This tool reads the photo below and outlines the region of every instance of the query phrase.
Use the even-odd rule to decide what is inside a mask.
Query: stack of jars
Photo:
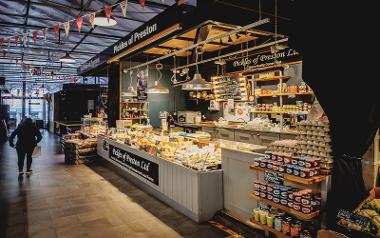
[[[312,194],[312,190],[308,189],[298,190],[300,189],[292,187],[281,185],[273,184],[265,182],[259,181],[254,181],[254,195],[274,202],[290,208],[296,211],[302,212],[304,214],[309,214],[320,210],[321,200],[321,196]]]
[[[303,222],[282,212],[275,208],[265,208],[261,207],[253,209],[252,219],[250,219],[254,221],[270,228],[272,228],[284,234],[293,238],[312,238],[313,228],[311,224]]]

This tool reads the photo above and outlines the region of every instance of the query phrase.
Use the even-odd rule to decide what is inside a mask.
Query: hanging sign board
[[[159,184],[159,166],[158,164],[126,151],[116,147],[110,144],[109,147],[109,158],[115,161],[135,174],[158,186]]]
[[[228,61],[226,66],[227,72],[231,72],[247,70],[256,68],[272,66],[276,64],[276,59],[278,64],[285,63],[294,62],[302,60],[301,56],[296,50],[289,48],[285,48],[287,49],[280,50],[276,53],[267,52],[269,53],[258,54],[247,57],[240,59]]]

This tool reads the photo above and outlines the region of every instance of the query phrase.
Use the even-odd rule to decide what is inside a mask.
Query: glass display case
[[[96,136],[99,134],[105,134],[107,129],[107,122],[102,118],[83,117],[82,119],[81,117],[81,132],[94,136]]]

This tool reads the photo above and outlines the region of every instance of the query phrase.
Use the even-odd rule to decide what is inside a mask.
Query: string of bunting
[[[71,25],[70,23],[75,21],[78,33],[79,32],[80,34],[84,18],[88,18],[87,19],[91,26],[91,28],[94,28],[94,23],[95,17],[98,12],[104,11],[105,16],[110,20],[112,13],[112,9],[118,6],[120,6],[123,16],[126,17],[127,13],[128,4],[128,0],[125,0],[121,2],[110,6],[108,6],[103,9],[80,16],[73,20],[68,21],[63,23],[56,23],[52,29],[54,33],[54,36],[57,40],[59,32],[59,28],[60,29],[62,25],[66,36],[70,35],[70,29]],[[15,32],[13,36],[4,37],[0,36],[0,49],[3,49],[3,43],[6,42],[6,48],[9,49],[12,38],[16,46],[19,46],[20,36],[18,32]],[[33,44],[36,44],[40,30],[41,32],[45,43],[47,38],[47,33],[50,27],[46,27],[39,30],[32,31]],[[28,41],[28,36],[29,36],[28,32],[24,32],[21,36],[22,45],[26,48]],[[145,6],[145,0],[139,0],[139,4],[143,9]],[[3,51],[4,57],[7,52]]]

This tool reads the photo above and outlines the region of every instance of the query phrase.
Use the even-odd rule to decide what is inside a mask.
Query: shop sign
[[[126,48],[131,46],[137,43],[142,41],[146,38],[157,32],[157,23],[153,23],[155,24],[147,25],[143,30],[137,31],[136,30],[133,34],[129,34],[129,36],[128,38],[117,43],[113,48],[113,52],[114,54],[118,53]]]
[[[158,164],[126,151],[116,147],[112,145],[109,145],[109,158],[117,162],[132,172],[144,178],[150,182],[158,186],[159,184],[159,170],[158,172],[159,167]]]
[[[272,66],[276,64],[286,63],[298,61],[302,59],[300,54],[296,50],[289,48],[284,49],[274,53],[268,52],[270,53],[260,54],[254,55],[240,59],[227,62],[227,71],[230,72],[246,70],[263,67]]]
[[[269,171],[265,171],[264,176],[264,178],[267,182],[277,184],[282,185],[284,180],[283,175],[282,173],[271,172]]]

